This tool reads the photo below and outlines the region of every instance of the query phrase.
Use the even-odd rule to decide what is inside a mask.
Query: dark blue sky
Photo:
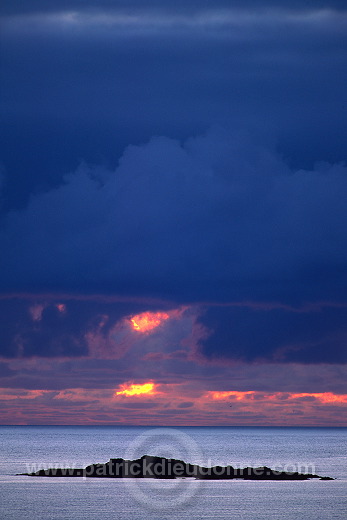
[[[195,374],[201,386],[208,381],[204,366],[238,362],[248,370],[260,363],[276,391],[282,388],[271,367],[296,365],[307,371],[332,367],[334,384],[324,375],[325,390],[340,392],[347,356],[347,170],[346,166],[347,54],[347,13],[344,1],[155,1],[8,1],[1,4],[1,114],[0,231],[1,345],[5,378],[3,386],[24,388],[49,384],[28,367],[10,364],[19,359],[82,359],[113,357],[119,323],[135,314],[182,309],[167,338],[164,330],[161,376],[172,381]],[[151,348],[146,344],[147,368],[143,374],[129,368],[132,354],[114,374],[118,382],[149,376],[155,380],[160,348],[154,340]],[[83,377],[83,388],[98,386],[105,375],[103,366],[92,375]],[[320,379],[316,374],[303,391],[317,392]],[[264,387],[259,373],[247,389]],[[141,345],[136,343],[132,359],[138,359]],[[214,390],[222,376],[215,367]],[[295,378],[291,372],[291,391],[295,391]],[[98,341],[103,354],[96,355]],[[49,383],[54,386],[54,370]]]

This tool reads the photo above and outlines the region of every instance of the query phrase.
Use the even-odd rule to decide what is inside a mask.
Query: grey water
[[[0,519],[17,520],[28,517],[37,520],[95,519],[102,518],[125,520],[142,520],[148,518],[156,520],[193,518],[199,520],[218,519],[321,520],[346,518],[347,508],[347,428],[184,427],[167,428],[111,426],[1,426],[0,431]],[[192,479],[163,480],[145,479],[43,478],[15,475],[52,467],[84,467],[89,464],[100,462],[104,463],[113,457],[136,458],[145,454],[176,458],[201,465],[268,466],[280,470],[315,473],[336,478],[331,481],[310,480],[304,481],[199,481]]]

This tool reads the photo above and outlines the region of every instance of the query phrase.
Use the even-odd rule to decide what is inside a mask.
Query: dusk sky
[[[0,424],[74,424],[347,426],[347,2],[343,0],[1,0],[1,12],[0,299]]]

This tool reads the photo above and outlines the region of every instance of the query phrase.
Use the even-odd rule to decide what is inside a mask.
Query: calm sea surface
[[[273,428],[197,427],[175,428],[127,427],[1,426],[0,431],[0,519],[13,520],[29,518],[35,520],[99,519],[140,520],[150,518],[154,520],[177,519],[210,519],[325,520],[346,518],[347,504],[347,428]],[[112,457],[135,458],[145,454],[179,458],[188,462],[209,465],[231,465],[238,467],[266,465],[281,470],[311,472],[334,477],[334,481],[307,480],[302,482],[222,481],[198,481],[191,479],[163,480],[142,479],[40,478],[20,476],[15,474],[51,467],[83,467],[91,463],[106,462]]]

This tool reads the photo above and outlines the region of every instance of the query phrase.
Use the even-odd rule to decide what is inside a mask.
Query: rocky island
[[[161,479],[192,478],[204,480],[229,480],[233,479],[256,480],[305,480],[315,478],[323,480],[335,480],[330,477],[321,477],[315,474],[293,472],[277,471],[265,466],[255,468],[249,467],[240,469],[229,466],[221,466],[205,467],[193,464],[187,463],[181,460],[147,455],[145,455],[140,458],[135,460],[128,460],[120,458],[111,458],[108,463],[101,464],[99,463],[90,465],[84,468],[54,468],[44,469],[31,473],[24,473],[19,475],[24,475],[38,477],[72,477],[105,478],[152,478]]]

